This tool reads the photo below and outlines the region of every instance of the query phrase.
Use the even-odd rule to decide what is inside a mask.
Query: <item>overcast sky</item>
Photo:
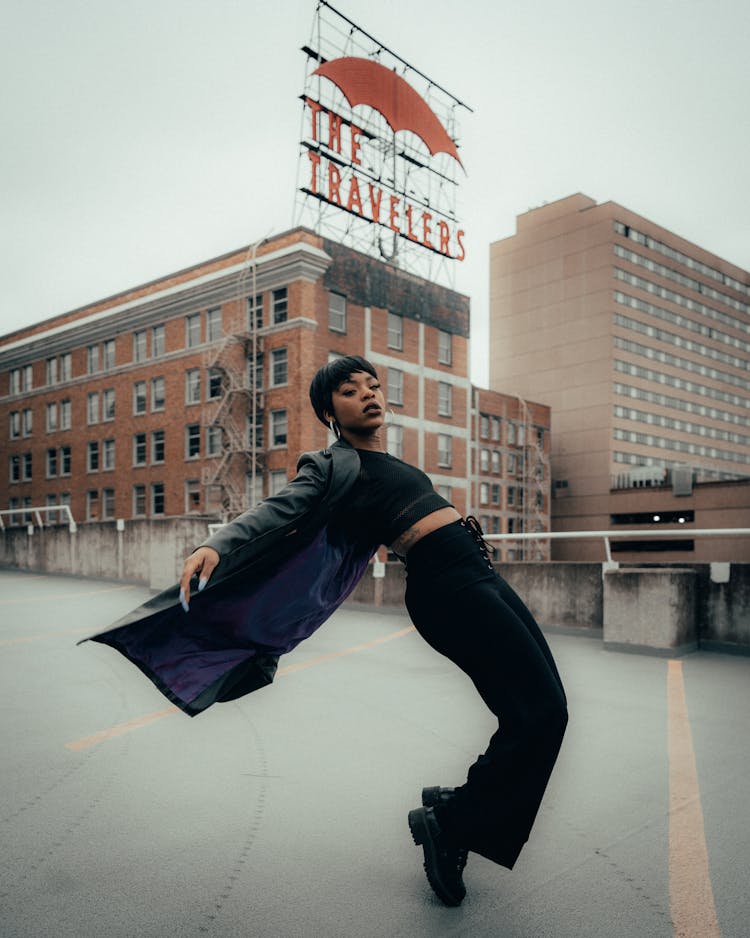
[[[299,48],[309,40],[316,2],[306,0],[1,0],[0,73],[0,264],[0,333],[7,333],[249,243],[292,226],[305,59]],[[750,54],[750,4],[745,0],[530,0],[511,5],[500,0],[337,0],[335,7],[475,109],[462,118],[462,159],[468,173],[460,192],[459,213],[467,233],[467,259],[457,273],[456,287],[472,297],[472,378],[487,383],[488,243],[514,233],[516,214],[579,191],[601,202],[613,200],[746,269],[750,268]]]

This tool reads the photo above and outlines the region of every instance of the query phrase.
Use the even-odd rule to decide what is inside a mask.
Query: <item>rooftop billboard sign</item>
[[[458,148],[456,110],[466,106],[325,3],[319,5],[311,45],[304,47],[308,63],[304,95],[296,221],[334,239],[427,276],[466,257],[466,234],[456,214],[456,195],[464,167]],[[341,19],[347,24],[346,41],[341,41]]]

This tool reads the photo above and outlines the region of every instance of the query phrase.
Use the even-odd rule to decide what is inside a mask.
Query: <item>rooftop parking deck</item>
[[[750,792],[750,658],[701,651],[673,659],[605,651],[599,638],[548,634],[568,693],[571,723],[534,831],[513,873],[472,854],[465,873],[468,895],[460,909],[445,908],[431,894],[405,820],[425,784],[457,785],[493,730],[493,720],[466,677],[422,641],[402,614],[346,607],[286,659],[273,686],[190,719],[175,710],[132,665],[106,646],[74,643],[152,595],[147,589],[118,582],[27,574],[0,570],[0,654],[3,766],[0,811],[4,861],[0,869],[0,933],[6,938],[256,936],[260,938],[464,938],[745,937],[749,930]]]

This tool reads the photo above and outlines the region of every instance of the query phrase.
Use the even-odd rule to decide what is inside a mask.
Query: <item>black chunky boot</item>
[[[437,896],[448,906],[459,906],[466,894],[462,873],[466,863],[467,853],[466,849],[448,843],[435,815],[433,807],[423,807],[409,811],[408,822],[415,844],[423,847],[424,861],[424,868],[431,887]]]

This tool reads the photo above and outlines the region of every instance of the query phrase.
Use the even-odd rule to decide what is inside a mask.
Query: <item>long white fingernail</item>
[[[189,612],[189,605],[185,598],[185,594],[184,589],[181,589],[179,597],[182,607],[185,612]]]
[[[207,583],[207,578],[200,578],[198,586],[198,590],[199,592],[203,590]]]

